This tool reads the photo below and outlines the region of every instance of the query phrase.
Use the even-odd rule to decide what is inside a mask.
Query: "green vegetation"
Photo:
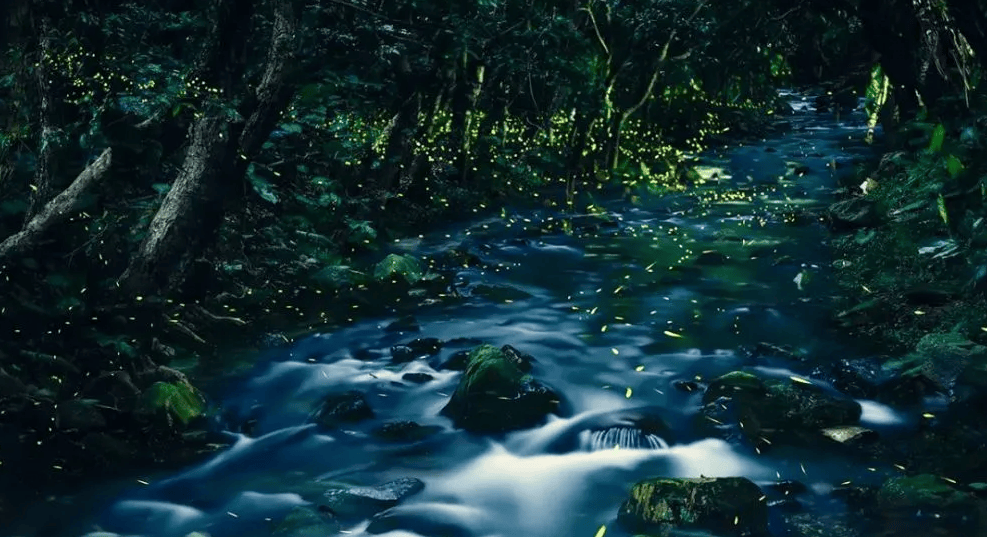
[[[864,94],[873,132],[881,125],[889,152],[876,169],[865,169],[843,191],[850,200],[831,219],[850,232],[837,240],[844,324],[894,350],[907,350],[928,333],[954,330],[978,344],[987,341],[987,202],[983,77],[987,55],[987,12],[982,2],[941,1],[705,0],[400,2],[264,0],[58,1],[9,0],[0,7],[0,422],[0,466],[5,478],[44,487],[73,478],[215,448],[196,435],[209,404],[195,386],[200,378],[225,369],[221,349],[264,347],[259,334],[287,334],[348,322],[357,316],[453,298],[432,268],[437,264],[480,265],[461,251],[425,259],[386,252],[387,245],[443,221],[496,212],[511,202],[592,214],[600,196],[679,192],[711,178],[694,163],[697,154],[716,145],[764,135],[774,116],[791,112],[776,90],[790,85],[824,88],[817,107],[840,113]],[[559,402],[551,391],[515,371],[502,351],[481,348],[473,353],[467,376],[507,375],[512,385],[504,397],[533,397],[543,408],[515,418],[536,423]],[[60,405],[78,410],[72,427],[52,427]],[[478,294],[524,296],[486,287]],[[700,261],[722,265],[713,251]],[[8,464],[14,454],[30,463]]]

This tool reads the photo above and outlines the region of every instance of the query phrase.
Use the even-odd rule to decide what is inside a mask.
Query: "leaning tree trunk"
[[[191,264],[213,241],[224,216],[227,204],[242,192],[243,178],[247,167],[269,135],[292,94],[286,83],[287,67],[293,56],[296,18],[291,0],[280,0],[276,3],[272,38],[262,79],[251,99],[252,111],[242,125],[232,122],[227,114],[221,112],[208,115],[197,121],[193,128],[192,138],[180,173],[151,223],[148,233],[120,279],[122,288],[137,295],[164,291],[178,287],[182,284]]]

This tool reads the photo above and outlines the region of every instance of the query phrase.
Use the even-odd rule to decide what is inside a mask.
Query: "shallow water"
[[[311,334],[265,360],[250,375],[213,395],[226,410],[231,431],[250,418],[255,421],[249,435],[232,431],[233,445],[199,466],[151,479],[105,501],[90,520],[79,520],[77,536],[94,527],[119,534],[171,537],[198,531],[217,537],[271,534],[273,525],[294,507],[316,503],[332,481],[371,486],[404,476],[422,479],[426,488],[386,514],[396,529],[387,536],[592,536],[604,524],[608,535],[625,536],[613,521],[630,485],[646,476],[746,476],[761,485],[790,478],[808,484],[817,511],[840,509],[825,497],[841,481],[880,481],[883,471],[855,466],[837,455],[796,448],[778,448],[765,455],[705,435],[694,426],[701,393],[678,390],[673,384],[747,368],[766,378],[810,375],[785,362],[753,361],[739,350],[763,341],[796,347],[814,356],[853,357],[827,322],[831,312],[827,233],[819,222],[789,224],[785,213],[823,207],[830,201],[838,173],[851,173],[854,159],[869,158],[874,150],[863,144],[864,118],[854,115],[843,121],[812,113],[811,99],[792,95],[800,113],[789,119],[793,130],[779,137],[702,156],[702,173],[711,180],[689,193],[632,202],[614,200],[600,203],[617,225],[586,233],[536,232],[563,216],[536,210],[477,221],[395,244],[393,250],[422,256],[461,246],[480,256],[490,269],[465,268],[455,276],[458,291],[467,298],[421,309],[416,315],[421,333],[394,333],[383,330],[395,317],[364,319],[330,333]],[[461,375],[438,367],[454,352],[472,346],[458,337],[515,347],[536,357],[534,375],[563,395],[565,412],[541,426],[491,440],[455,430],[440,413]],[[363,391],[377,418],[343,431],[326,432],[306,423],[316,403],[326,392]],[[382,443],[367,434],[374,425],[400,419],[441,427],[441,433],[411,447]],[[388,348],[418,337],[435,337],[447,343],[437,356],[392,366]],[[903,430],[912,422],[893,408],[863,400],[863,424],[880,431]],[[663,437],[630,429],[627,418],[641,412],[660,415],[673,431]],[[499,303],[469,294],[478,283],[504,285],[531,295]],[[716,264],[694,265],[693,260],[709,250],[726,255]],[[427,373],[434,379],[419,385],[401,379],[408,372]],[[366,535],[366,521],[343,527],[351,536]],[[790,172],[798,164],[812,170],[800,178]]]

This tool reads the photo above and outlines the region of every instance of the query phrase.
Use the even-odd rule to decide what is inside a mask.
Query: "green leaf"
[[[344,265],[332,265],[324,268],[315,273],[312,277],[316,280],[334,287],[341,287],[353,283],[354,279],[359,273]]]
[[[288,123],[280,125],[280,129],[288,133],[296,134],[302,132],[302,125],[295,123]]]
[[[934,129],[931,136],[929,146],[928,148],[930,152],[937,152],[941,151],[945,136],[945,127],[941,124],[937,124]]]
[[[961,173],[964,168],[964,166],[957,156],[951,154],[946,157],[946,161],[947,169],[951,177],[955,178]]]
[[[171,185],[166,183],[156,183],[152,184],[152,188],[159,194],[163,195],[168,193],[171,189]]]
[[[279,200],[273,190],[273,186],[264,178],[257,173],[254,164],[251,164],[248,168],[247,177],[252,186],[254,191],[263,199],[273,204],[277,204]]]
[[[938,197],[937,202],[939,213],[942,219],[947,226],[949,225],[949,221],[948,212],[945,205],[945,201],[943,195],[940,194]]]
[[[387,257],[376,265],[374,272],[374,278],[380,281],[390,280],[397,276],[403,277],[406,282],[410,284],[416,283],[422,279],[423,275],[423,268],[419,260],[409,255],[405,255],[389,254]]]
[[[194,418],[202,415],[205,409],[204,399],[194,387],[186,382],[171,383],[157,382],[144,392],[143,399],[144,408],[152,412],[161,409],[165,410],[173,417],[186,424]]]

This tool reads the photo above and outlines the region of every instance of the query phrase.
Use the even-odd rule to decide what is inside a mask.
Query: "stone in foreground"
[[[726,536],[768,536],[768,511],[761,489],[748,479],[740,477],[725,478],[655,478],[639,482],[632,488],[629,499],[624,502],[618,514],[617,522],[629,531],[657,536],[667,535],[675,529],[690,530],[703,530]]]

